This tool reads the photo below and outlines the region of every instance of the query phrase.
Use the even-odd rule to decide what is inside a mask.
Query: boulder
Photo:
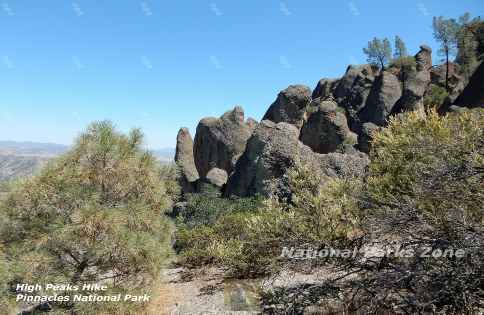
[[[387,117],[391,113],[393,108],[402,95],[402,89],[401,84],[396,75],[388,71],[383,71],[376,79],[366,103],[365,107],[362,109],[358,115],[361,123],[370,122],[382,126],[386,124]]]
[[[343,150],[345,144],[356,144],[357,140],[357,135],[350,131],[344,111],[344,109],[338,107],[336,103],[332,101],[321,101],[318,110],[310,115],[307,121],[303,126],[301,130],[300,140],[314,151],[322,154]]]
[[[312,94],[312,99],[321,98],[319,99],[325,100],[329,98],[333,98],[333,94],[334,90],[339,82],[340,81],[336,79],[332,79],[322,78],[318,83]]]
[[[421,45],[420,47],[420,51],[415,55],[415,58],[417,66],[417,71],[428,71],[431,69],[432,65],[432,50],[429,46],[425,45]]]
[[[263,120],[269,120],[276,123],[283,122],[289,123],[301,128],[303,124],[307,106],[311,100],[311,91],[307,86],[301,85],[292,85],[279,93],[275,101],[264,115]]]
[[[347,68],[345,75],[339,80],[334,91],[334,96],[337,103],[342,107],[346,109],[351,129],[356,131],[359,123],[359,119],[357,114],[365,105],[375,80],[376,75],[378,74],[378,70],[371,65],[366,64],[357,66],[351,65]]]
[[[224,170],[229,174],[232,172],[236,162],[245,149],[246,143],[257,123],[252,119],[244,122],[244,110],[240,107],[236,107],[231,111],[227,112],[219,118],[210,117],[202,119],[198,124],[194,144],[194,154],[196,167],[201,178],[204,179],[209,171],[214,168],[218,168]]]
[[[205,180],[209,183],[217,187],[221,188],[226,184],[228,179],[228,175],[226,171],[218,168],[212,168],[207,174]]]
[[[455,101],[454,104],[461,107],[475,108],[478,107],[484,107],[484,61],[478,67],[470,78],[469,82],[462,92]]]
[[[193,141],[188,129],[189,128],[181,128],[178,133],[177,137],[177,141],[175,157],[175,161],[178,166],[180,170],[180,175],[179,179],[181,188],[183,193],[190,193],[195,191],[196,182],[199,178],[199,175],[195,165],[194,159],[193,148]]]
[[[245,152],[238,161],[234,172],[229,178],[225,192],[226,196],[235,195],[243,197],[259,194],[266,196],[279,193],[287,190],[286,176],[288,169],[300,163],[306,165],[321,175],[334,176],[361,176],[365,171],[368,161],[367,155],[360,153],[352,155],[339,153],[319,154],[314,152],[299,140],[299,129],[293,125],[282,122],[277,124],[271,121],[263,120],[258,126],[249,140]]]
[[[363,124],[358,139],[358,149],[363,152],[368,153],[370,152],[371,148],[371,142],[373,139],[373,134],[378,131],[382,128],[370,122]]]

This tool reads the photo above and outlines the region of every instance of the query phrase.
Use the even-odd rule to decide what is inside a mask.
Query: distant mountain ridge
[[[47,161],[60,155],[69,150],[71,146],[53,143],[26,142],[8,141],[0,141],[0,182],[9,181],[18,178],[30,176],[39,170]],[[174,160],[175,148],[162,148],[164,149],[151,150],[155,157],[163,164],[171,164]]]

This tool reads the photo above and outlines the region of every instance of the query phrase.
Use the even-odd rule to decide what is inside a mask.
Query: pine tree
[[[386,38],[382,40],[375,37],[372,41],[368,42],[368,46],[362,49],[367,56],[367,61],[372,64],[379,66],[383,70],[386,64],[390,63],[392,56],[392,50],[390,41]]]
[[[395,48],[394,59],[397,59],[405,57],[408,55],[407,49],[405,44],[403,40],[397,35],[395,38]]]
[[[457,40],[459,27],[457,22],[453,19],[446,19],[441,16],[439,17],[433,17],[433,23],[434,37],[436,41],[440,43],[440,48],[438,52],[444,59],[446,66],[446,79],[445,81],[446,89],[449,90],[449,66],[450,58],[456,54]]]

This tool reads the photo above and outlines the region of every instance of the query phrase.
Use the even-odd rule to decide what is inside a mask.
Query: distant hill
[[[7,155],[38,156],[52,157],[63,153],[69,149],[69,146],[59,144],[49,143],[24,142],[6,141],[0,141],[0,155]]]
[[[162,149],[152,150],[152,152],[155,156],[161,163],[166,164],[174,163],[175,149],[176,148],[164,148]]]
[[[67,151],[69,146],[60,144],[48,143],[27,142],[5,141],[0,141],[0,182],[10,181],[16,178],[30,176],[40,169],[47,161]],[[174,160],[175,148],[166,148],[151,151],[162,164],[171,164]]]

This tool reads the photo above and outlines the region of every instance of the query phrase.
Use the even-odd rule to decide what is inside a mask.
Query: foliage
[[[254,208],[242,211],[232,210],[216,216],[211,215],[208,221],[205,214],[195,220],[190,216],[188,222],[196,221],[197,225],[182,225],[177,232],[177,246],[181,255],[181,263],[187,266],[194,266],[198,264],[213,264],[225,267],[229,276],[248,277],[277,272],[280,265],[279,257],[284,246],[311,244],[318,246],[325,244],[341,245],[356,234],[359,221],[357,201],[352,195],[363,189],[359,180],[345,180],[333,178],[325,178],[323,182],[305,166],[297,166],[289,172],[289,179],[292,195],[290,203],[270,199]],[[201,210],[206,207],[201,207],[197,204],[196,209]]]
[[[406,46],[403,40],[397,35],[396,37],[395,35],[395,48],[394,59],[398,59],[403,58],[408,56],[408,54]]]
[[[426,94],[424,98],[424,105],[426,109],[436,109],[438,110],[445,100],[449,94],[446,90],[446,89],[440,86],[434,84],[430,84],[430,88],[426,93]]]
[[[414,57],[410,56],[402,56],[392,61],[391,66],[397,69],[399,78],[402,83],[403,90],[404,89],[405,89],[407,81],[411,74],[415,72],[416,70],[416,61]]]
[[[363,52],[367,55],[367,59],[369,63],[379,66],[384,70],[385,65],[391,61],[392,55],[392,50],[390,42],[387,38],[382,39],[374,38],[373,40],[368,42],[368,46],[365,48],[363,48]]]
[[[484,196],[481,187],[481,174],[484,161],[483,154],[483,135],[484,117],[482,109],[474,112],[440,117],[432,111],[425,118],[416,112],[408,114],[403,118],[393,118],[389,127],[376,134],[373,142],[372,161],[370,165],[370,171],[371,175],[368,179],[368,189],[371,196],[377,203],[390,204],[398,203],[405,199],[411,199],[417,209],[435,216],[449,214],[444,211],[459,211],[463,217],[474,222],[482,222],[484,215],[480,206]],[[460,177],[467,171],[471,172],[464,178]]]
[[[40,174],[14,187],[0,207],[0,212],[5,219],[0,227],[0,238],[5,247],[8,258],[16,263],[15,281],[23,283],[97,283],[101,281],[108,284],[112,292],[133,291],[141,289],[156,277],[163,262],[168,255],[171,227],[164,215],[171,203],[161,176],[161,171],[155,158],[149,153],[141,149],[142,133],[136,129],[126,136],[117,132],[109,121],[92,123],[78,139],[71,150],[45,167]],[[68,304],[61,307],[79,309],[84,306]]]
[[[457,40],[458,54],[456,60],[461,66],[462,72],[466,80],[470,78],[477,67],[479,63],[478,59],[479,55],[477,50],[479,45],[478,38],[475,33],[481,19],[477,18],[471,19],[469,12],[459,17],[459,29],[457,33]]]

